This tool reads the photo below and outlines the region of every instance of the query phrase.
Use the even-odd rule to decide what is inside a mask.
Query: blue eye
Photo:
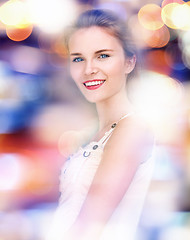
[[[84,61],[83,58],[79,57],[77,57],[73,59],[72,62],[79,62]]]
[[[101,54],[100,56],[101,60],[103,58],[108,58],[110,56],[107,54]]]

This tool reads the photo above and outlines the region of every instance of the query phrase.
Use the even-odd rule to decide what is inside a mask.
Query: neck
[[[99,102],[96,103],[96,107],[98,115],[99,121],[99,131],[101,131],[111,126],[112,123],[116,122],[122,117],[128,113],[132,112],[132,106],[129,101],[127,97],[126,93],[124,94],[120,94],[110,97],[110,98],[103,101]]]

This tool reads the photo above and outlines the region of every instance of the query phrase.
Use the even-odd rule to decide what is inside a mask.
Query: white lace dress
[[[59,205],[55,213],[50,230],[47,237],[47,240],[64,240],[64,233],[72,226],[76,219],[87,194],[93,178],[101,160],[101,156],[105,145],[114,130],[113,126],[103,137],[99,142],[91,142],[84,147],[80,149],[67,160],[62,169],[60,179],[60,188],[61,196],[59,201]],[[133,240],[135,235],[138,221],[142,210],[143,204],[152,175],[154,165],[154,161],[151,155],[150,158],[140,164],[134,177],[127,191],[106,225],[100,239],[103,240]],[[126,114],[122,119],[128,116]]]

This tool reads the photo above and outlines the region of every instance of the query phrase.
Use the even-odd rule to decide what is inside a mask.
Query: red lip
[[[94,80],[90,80],[83,82],[83,85],[89,90],[94,90],[98,88],[103,85],[103,83],[106,81],[103,79],[92,79]],[[89,86],[84,85],[89,82],[95,82],[96,81],[104,81],[102,83],[95,85]]]

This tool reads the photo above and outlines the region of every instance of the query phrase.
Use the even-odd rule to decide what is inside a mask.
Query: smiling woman
[[[60,189],[61,193],[60,201],[49,233],[47,239],[56,240],[117,240],[134,239],[144,200],[150,181],[154,163],[152,155],[153,145],[153,137],[151,132],[146,125],[134,112],[132,104],[129,102],[126,91],[126,80],[135,67],[136,57],[130,38],[124,23],[113,13],[105,10],[90,10],[80,15],[72,31],[67,40],[68,52],[69,52],[71,76],[80,90],[88,101],[95,103],[99,120],[99,129],[95,136],[76,152],[72,154],[65,164],[62,169]]]

